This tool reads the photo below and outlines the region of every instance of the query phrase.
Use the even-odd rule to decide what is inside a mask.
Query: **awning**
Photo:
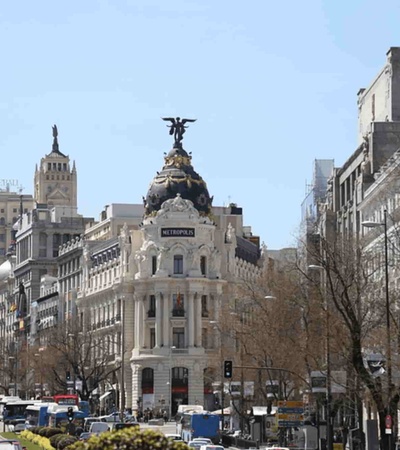
[[[230,415],[231,413],[231,409],[230,407],[226,407],[225,409],[224,407],[223,414],[226,415]],[[212,414],[222,415],[222,409],[214,411],[210,414]]]
[[[111,396],[111,393],[113,392],[109,391],[105,393],[100,396],[99,399],[101,401],[108,397],[110,394]]]
[[[253,406],[252,409],[252,415],[257,416],[269,415],[268,414],[268,407],[266,406]],[[277,410],[277,407],[272,406],[271,409],[271,413],[269,414],[275,414]]]

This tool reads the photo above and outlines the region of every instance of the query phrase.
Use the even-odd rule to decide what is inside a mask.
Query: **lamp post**
[[[219,333],[220,357],[220,368],[221,390],[221,431],[223,432],[225,428],[224,407],[225,400],[224,395],[224,362],[222,348],[222,332],[218,325],[218,321],[210,321],[210,324],[216,325],[212,328],[217,329]]]
[[[389,284],[388,263],[388,244],[387,221],[387,211],[385,208],[384,213],[384,221],[382,222],[366,221],[362,222],[362,226],[369,228],[383,227],[384,231],[384,247],[385,269],[385,296],[386,318],[386,348],[387,370],[387,393],[388,397],[387,414],[390,415],[391,385],[392,387],[392,369],[391,346],[391,332],[390,309]],[[391,449],[391,434],[388,434],[388,448]],[[392,431],[392,425],[389,430]]]
[[[12,365],[12,377],[14,380],[14,395],[17,396],[18,396],[17,377],[17,358],[13,356],[9,356],[8,358]]]
[[[325,354],[326,362],[326,424],[327,422],[326,431],[326,438],[327,450],[333,450],[333,433],[332,410],[332,400],[331,377],[331,368],[330,345],[330,327],[329,306],[326,294],[324,300],[325,301],[326,339],[326,356]],[[325,271],[325,267],[318,265],[310,265],[307,267],[311,270],[321,271]]]

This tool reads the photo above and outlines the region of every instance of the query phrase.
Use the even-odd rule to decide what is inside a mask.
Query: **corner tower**
[[[194,170],[191,164],[191,156],[183,148],[181,143],[185,119],[170,119],[173,123],[170,134],[175,134],[175,141],[172,150],[164,157],[165,165],[152,181],[145,200],[145,213],[140,229],[132,232],[132,252],[129,266],[133,273],[134,296],[133,301],[134,333],[133,340],[134,344],[130,358],[132,378],[132,406],[143,405],[161,413],[163,409],[170,417],[176,414],[179,405],[213,405],[211,386],[207,384],[210,378],[205,376],[211,365],[211,355],[215,353],[210,326],[210,320],[217,321],[220,314],[220,306],[226,281],[221,278],[221,250],[217,248],[215,234],[216,226],[211,217],[211,199],[205,182]]]
[[[71,170],[69,157],[63,154],[59,149],[57,125],[53,125],[53,141],[51,153],[42,158],[40,163],[40,167],[36,167],[34,179],[35,191],[34,200],[38,203],[50,206],[67,206],[73,209],[77,210],[77,174],[74,161]]]

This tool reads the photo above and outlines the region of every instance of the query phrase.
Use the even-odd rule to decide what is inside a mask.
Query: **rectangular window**
[[[208,339],[207,330],[208,329],[204,328],[202,330],[202,347],[206,349],[208,348]]]
[[[51,168],[51,163],[48,163],[47,167],[47,171],[48,169],[50,172]]]
[[[5,234],[0,234],[0,242],[5,242]]]
[[[2,208],[0,212],[3,213],[6,211],[3,209]]]
[[[183,256],[181,255],[174,255],[174,274],[183,274]]]
[[[13,208],[13,213],[17,213],[17,208]]]
[[[156,339],[155,328],[151,328],[150,331],[150,348],[154,348],[156,344]]]
[[[184,328],[173,328],[173,346],[175,346],[177,348],[184,348],[185,346],[185,337]]]
[[[148,317],[155,317],[156,313],[156,300],[155,295],[150,295],[149,302],[149,306]]]
[[[157,258],[156,256],[152,256],[152,274],[153,276],[156,272],[157,268]]]
[[[184,295],[179,293],[175,294],[173,294],[173,317],[184,317]]]
[[[201,274],[204,275],[206,275],[206,270],[207,268],[206,261],[207,263],[206,256],[201,256],[200,263]]]
[[[207,295],[202,295],[201,300],[201,307],[202,317],[207,317],[209,316],[207,304]]]

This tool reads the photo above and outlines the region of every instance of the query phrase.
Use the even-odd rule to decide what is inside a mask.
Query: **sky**
[[[367,87],[385,64],[387,49],[400,44],[400,2],[388,0],[309,0],[302,2],[295,0],[109,0],[21,0],[17,2],[3,2],[0,11],[1,68],[0,125],[0,179],[17,179],[25,194],[33,194],[34,169],[42,157],[51,152],[53,123],[58,126],[60,150],[75,161],[78,174],[78,212],[97,219],[105,205],[112,203],[142,203],[150,182],[163,165],[163,157],[173,146],[162,116],[196,118],[184,138],[184,148],[192,154],[193,167],[205,180],[216,207],[233,203],[243,208],[244,222],[271,250],[296,245],[303,201],[312,178],[313,160],[334,158],[335,166],[341,166],[357,147],[357,92],[362,87]]]

